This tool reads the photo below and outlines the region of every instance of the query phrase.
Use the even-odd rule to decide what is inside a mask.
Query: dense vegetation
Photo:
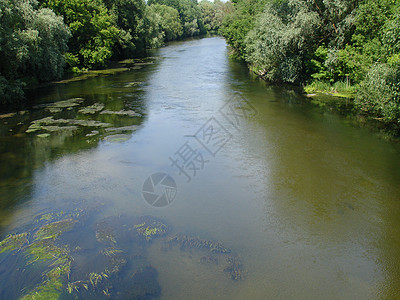
[[[321,91],[334,93],[339,91],[355,95],[354,103],[357,110],[398,129],[400,128],[400,1],[394,0],[233,0],[234,11],[225,17],[222,28],[222,32],[232,49],[234,55],[246,61],[252,70],[262,78],[271,82],[280,83],[307,84],[306,91]]]
[[[143,55],[147,49],[160,47],[168,41],[199,35],[208,32],[216,32],[222,24],[223,15],[230,11],[231,4],[218,1],[213,2],[203,1],[199,3],[195,0],[149,0],[146,4],[145,0],[0,0],[0,104],[13,102],[23,99],[24,92],[23,88],[28,84],[36,82],[45,82],[61,78],[66,70],[77,72],[84,70],[103,67],[111,60],[118,60]]]

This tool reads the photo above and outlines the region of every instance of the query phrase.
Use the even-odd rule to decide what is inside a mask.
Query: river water
[[[355,126],[351,120],[309,104],[302,96],[287,88],[270,86],[250,78],[244,65],[229,60],[225,40],[217,37],[173,43],[153,53],[153,57],[129,71],[46,87],[33,97],[40,105],[11,117],[0,119],[0,227],[3,240],[10,234],[28,233],[18,247],[0,250],[0,299],[17,299],[32,292],[43,292],[42,287],[53,278],[46,274],[55,259],[32,258],[32,245],[37,244],[44,226],[65,220],[73,220],[75,228],[62,229],[51,239],[50,247],[64,247],[72,261],[68,275],[62,274],[56,295],[61,298],[162,299],[364,299],[400,297],[400,148],[395,144],[380,139],[366,129]],[[167,225],[167,232],[151,239],[130,238],[119,243],[111,238],[111,231],[137,233],[144,216]],[[124,255],[118,272],[113,273],[106,268],[104,250],[115,247]],[[203,248],[165,242],[182,233],[187,240],[203,240]],[[231,253],[219,253],[204,245],[204,241],[221,242]],[[149,191],[149,175],[160,174],[170,180],[163,185],[153,176],[154,192]],[[96,284],[90,274],[102,273],[106,275]],[[76,282],[77,289],[68,291],[68,283]],[[35,120],[45,127],[35,129]],[[94,110],[88,112],[81,109],[89,106]],[[120,281],[119,276],[133,280]]]

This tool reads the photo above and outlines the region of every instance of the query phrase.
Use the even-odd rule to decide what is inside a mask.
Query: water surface
[[[78,221],[83,225],[63,238],[76,250],[71,276],[76,280],[96,270],[96,260],[89,257],[105,248],[94,237],[98,224],[111,218],[133,221],[149,215],[168,224],[168,237],[178,233],[222,243],[241,258],[244,273],[242,280],[234,280],[224,271],[225,257],[220,255],[218,264],[201,262],[205,250],[165,249],[162,237],[149,242],[140,251],[146,263],[137,262],[137,248],[127,245],[125,272],[136,272],[139,267],[151,265],[158,273],[157,280],[161,289],[157,299],[346,299],[395,298],[400,296],[400,167],[400,150],[398,146],[380,139],[366,129],[356,127],[349,119],[311,105],[300,95],[286,88],[272,87],[251,79],[243,65],[229,60],[225,41],[220,37],[174,43],[155,52],[151,62],[131,71],[53,86],[40,92],[37,102],[50,103],[78,97],[83,99],[77,106],[52,113],[44,105],[10,118],[0,119],[0,224],[3,238],[11,233],[32,232],[42,224],[41,217],[47,214],[63,212],[76,218],[78,212],[88,216]],[[0,296],[17,299],[40,284],[41,266],[37,266],[37,276],[19,276],[17,287],[12,289],[9,281],[17,279],[6,270],[16,270],[14,276],[21,274],[21,260],[11,260],[6,251],[0,255]],[[170,205],[160,208],[149,205],[142,197],[143,182],[157,171],[167,173],[176,181],[177,195]],[[58,119],[91,120],[111,124],[109,128],[126,128],[115,131],[81,125],[74,132],[65,131],[51,132],[50,136],[38,136],[41,132],[25,133],[31,122],[49,116]],[[138,116],[103,114],[82,114],[78,110],[96,103],[105,105],[101,110],[138,112]],[[181,158],[185,149],[196,157],[196,171],[185,165],[185,173],[171,162]],[[203,132],[211,125],[220,132],[207,140]],[[109,291],[116,298],[117,288]]]

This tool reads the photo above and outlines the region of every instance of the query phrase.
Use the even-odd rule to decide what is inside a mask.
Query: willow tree
[[[67,43],[70,36],[70,32],[68,28],[64,23],[62,18],[57,16],[49,9],[37,9],[37,1],[31,0],[22,0],[18,1],[10,0],[0,0],[0,87],[0,102],[8,102],[23,98],[23,88],[26,82],[34,80],[41,82],[61,78],[64,68],[64,54],[67,50]]]

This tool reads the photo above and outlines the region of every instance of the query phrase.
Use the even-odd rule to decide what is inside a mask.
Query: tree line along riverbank
[[[273,83],[288,83],[303,86],[306,93],[327,93],[352,98],[355,113],[377,121],[383,126],[398,134],[400,130],[400,2],[395,0],[233,0],[234,10],[225,17],[221,30],[232,50],[232,55],[245,61],[251,70],[261,78]]]
[[[30,85],[62,79],[65,73],[78,73],[105,67],[112,60],[117,61],[145,56],[147,49],[160,47],[166,42],[218,31],[225,14],[233,9],[230,2],[225,3],[218,0],[213,2],[205,1],[200,2],[188,0],[22,0],[0,0],[0,104],[9,104],[24,101],[24,88]]]
[[[355,113],[376,121],[393,132],[400,133],[400,2],[395,0],[234,0],[226,2],[217,1],[172,0],[54,0],[0,0],[0,102],[5,108],[11,103],[24,103],[24,87],[61,79],[67,73],[74,74],[105,67],[112,60],[122,60],[142,57],[148,49],[161,47],[165,42],[211,33],[218,33],[224,36],[231,50],[231,56],[246,62],[252,72],[262,79],[275,84],[285,83],[302,86],[307,94],[324,93],[351,98]]]

